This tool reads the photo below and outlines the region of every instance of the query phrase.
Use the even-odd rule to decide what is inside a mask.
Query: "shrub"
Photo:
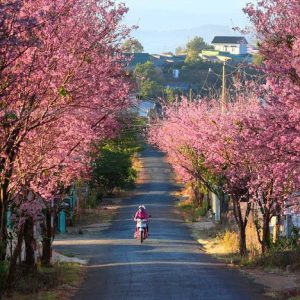
[[[280,251],[272,249],[264,255],[260,256],[255,260],[255,264],[260,266],[269,267],[275,267],[283,269],[284,269],[289,265],[294,267],[292,268],[299,268],[300,264],[300,249],[292,250]]]
[[[239,236],[237,232],[233,231],[225,230],[226,231],[218,236],[220,242],[223,246],[225,250],[229,253],[237,253],[239,250]]]
[[[4,289],[6,285],[7,269],[8,266],[6,262],[0,262],[0,296],[3,288]]]

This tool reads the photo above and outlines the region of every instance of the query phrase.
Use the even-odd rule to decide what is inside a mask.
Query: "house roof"
[[[248,43],[245,37],[241,36],[215,36],[212,42],[212,44],[248,44]]]
[[[138,64],[142,64],[148,61],[150,61],[150,54],[148,53],[124,53],[125,55],[126,56],[131,58],[131,60],[129,64],[129,66],[134,67]]]

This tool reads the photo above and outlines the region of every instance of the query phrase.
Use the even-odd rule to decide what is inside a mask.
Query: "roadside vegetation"
[[[79,264],[63,262],[65,263],[56,263],[50,268],[46,268],[38,265],[36,271],[28,274],[25,268],[19,267],[16,276],[17,280],[13,290],[12,290],[5,295],[3,299],[8,300],[10,299],[15,300],[32,300],[30,299],[40,300],[69,299],[80,285],[84,277],[85,270]],[[5,281],[1,281],[3,287],[6,283]]]
[[[90,188],[96,189],[98,193],[97,197],[107,196],[111,196],[119,191],[133,188],[134,186],[137,175],[137,171],[134,167],[134,161],[137,155],[143,148],[143,144],[141,134],[146,124],[143,118],[130,113],[127,117],[122,120],[122,128],[119,134],[115,138],[107,140],[95,146],[96,151],[93,152],[91,164],[92,168],[92,174],[90,182]],[[93,205],[93,201],[89,201],[87,205]]]
[[[276,252],[284,254],[288,263],[294,263],[293,258],[297,257],[299,232],[290,225],[293,216],[297,227],[297,217],[300,213],[299,189],[300,185],[299,168],[299,141],[294,138],[299,136],[299,77],[300,79],[298,54],[293,54],[286,59],[286,53],[295,46],[298,50],[300,34],[283,16],[289,14],[295,22],[299,22],[299,14],[292,9],[297,7],[297,1],[289,0],[287,6],[274,0],[259,2],[257,7],[249,3],[245,10],[259,37],[259,53],[264,63],[256,69],[264,74],[266,84],[261,83],[259,76],[246,82],[238,80],[232,91],[233,98],[228,98],[228,89],[223,89],[222,97],[202,98],[183,97],[180,101],[165,108],[164,118],[157,121],[149,130],[149,141],[168,154],[168,159],[178,176],[186,183],[198,182],[200,195],[191,204],[185,203],[182,206],[185,211],[191,211],[191,220],[197,218],[205,203],[204,199],[210,198],[211,204],[216,222],[233,223],[233,231],[238,233],[238,254],[245,259],[254,257],[255,252],[248,243],[248,229],[253,226],[259,246],[257,257],[262,257],[261,262],[267,263],[277,260],[272,258]],[[293,32],[292,36],[282,36],[282,32],[279,28],[283,25]],[[278,265],[285,265],[278,254]],[[275,36],[278,40],[275,45],[273,41]],[[275,60],[279,67],[274,69]]]
[[[246,230],[246,239],[247,251],[246,255],[240,255],[240,236],[239,229],[235,221],[231,205],[223,213],[220,221],[215,221],[215,217],[212,212],[211,203],[208,192],[202,189],[193,182],[184,185],[182,189],[173,195],[177,200],[177,207],[186,223],[191,227],[193,236],[203,247],[206,252],[214,255],[227,263],[239,266],[256,267],[262,267],[268,269],[277,268],[282,270],[295,271],[300,271],[300,229],[292,225],[290,237],[282,236],[278,235],[270,234],[270,248],[263,254],[261,244],[258,238],[257,227],[257,222],[261,222],[261,219],[256,219],[255,214],[250,214]]]
[[[92,152],[91,168],[92,172],[89,181],[80,180],[76,186],[89,192],[81,196],[80,209],[75,211],[72,221],[73,229],[70,226],[70,232],[83,233],[77,231],[77,226],[83,227],[92,224],[100,223],[104,225],[110,223],[115,216],[118,206],[119,197],[125,197],[128,192],[134,188],[140,166],[138,158],[138,153],[142,150],[144,146],[142,135],[145,124],[145,119],[134,114],[128,113],[118,120],[122,125],[120,132],[113,137],[93,146],[97,150]],[[72,263],[58,263],[52,264],[46,267],[38,263],[33,271],[28,273],[27,266],[23,263],[17,266],[13,288],[7,291],[4,299],[24,300],[35,299],[45,300],[52,299],[68,299],[80,284],[84,275],[84,268],[78,264]],[[5,261],[0,263],[0,278],[1,294],[5,291],[8,283],[7,279],[8,277],[9,263]],[[66,256],[74,256],[71,254],[62,254]]]
[[[122,20],[127,11],[125,4],[118,4],[113,1],[90,0],[86,1],[70,0],[62,1],[30,0],[13,3],[7,0],[0,4],[1,33],[0,42],[1,46],[0,91],[1,96],[0,121],[1,136],[0,191],[0,298],[17,291],[31,299],[38,299],[37,292],[50,290],[54,287],[65,286],[64,290],[75,282],[80,268],[72,265],[54,265],[51,259],[52,243],[56,231],[65,232],[67,226],[80,221],[80,210],[97,208],[104,198],[133,187],[137,173],[132,164],[139,147],[132,144],[135,137],[130,131],[136,123],[129,115],[132,103],[130,96],[131,84],[124,70],[122,42],[128,40],[130,29],[122,24]],[[104,220],[112,216],[103,210],[99,213]],[[49,293],[46,299],[60,298]],[[141,47],[136,43],[135,48]]]
[[[232,267],[236,267],[257,282],[266,286],[266,294],[276,299],[299,299],[300,289],[299,290],[300,274],[300,256],[299,229],[295,227],[292,228],[292,234],[290,238],[284,237],[278,237],[275,242],[273,234],[271,236],[272,243],[269,250],[262,255],[261,244],[258,240],[257,236],[256,227],[251,216],[247,226],[246,233],[247,255],[240,255],[239,249],[240,245],[239,239],[240,239],[238,227],[234,221],[229,215],[223,216],[221,222],[215,222],[213,216],[207,203],[197,205],[194,193],[191,193],[190,185],[186,185],[188,187],[179,192],[174,195],[178,199],[177,206],[185,221],[190,228],[193,237],[199,244],[202,250]]]
[[[91,176],[88,182],[85,183],[87,192],[80,203],[80,211],[74,215],[74,228],[78,225],[83,226],[99,223],[110,223],[116,214],[120,199],[129,195],[134,188],[141,168],[139,158],[139,154],[144,148],[143,132],[146,125],[146,119],[135,114],[128,113],[119,120],[122,124],[122,128],[116,137],[104,141],[98,144],[94,145],[94,150],[92,154],[91,165]]]

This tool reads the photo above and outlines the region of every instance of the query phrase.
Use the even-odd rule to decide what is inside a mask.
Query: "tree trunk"
[[[243,225],[240,229],[240,236],[239,247],[239,251],[241,256],[245,256],[247,253],[246,236],[246,227],[244,226]]]
[[[34,238],[33,226],[33,222],[32,218],[28,218],[25,223],[24,228],[25,251],[25,263],[29,270],[31,271],[35,271],[36,267],[35,258],[35,248],[36,242]]]
[[[4,151],[7,156],[7,158],[2,157],[0,161],[1,178],[2,178],[0,185],[0,261],[4,261],[6,256],[7,236],[7,209],[9,197],[8,189],[13,172],[14,164],[20,145],[20,141],[16,144],[15,142],[20,132],[21,127],[17,127],[9,134],[9,138],[7,139],[4,147]]]
[[[271,244],[270,237],[270,228],[269,223],[270,221],[269,212],[265,212],[264,216],[263,217],[263,226],[262,243],[262,252],[263,254],[267,252],[266,251],[270,249]]]
[[[277,215],[276,217],[276,221],[273,231],[273,243],[276,243],[278,241],[279,235],[280,219],[280,215]]]
[[[13,252],[13,254],[10,260],[10,262],[8,274],[8,278],[7,282],[8,284],[8,288],[12,288],[14,284],[15,278],[17,261],[22,249],[23,238],[24,234],[24,227],[22,226],[18,234],[16,247],[15,248]]]
[[[1,187],[0,196],[0,261],[4,261],[6,256],[7,240],[7,195],[6,191],[5,186],[3,186]]]
[[[51,217],[51,212],[47,207],[45,214],[45,223],[43,229],[43,236],[42,247],[43,245],[42,254],[42,265],[48,267],[50,264],[52,253],[51,243],[52,237]]]
[[[238,225],[239,231],[239,236],[240,240],[239,243],[239,251],[241,256],[245,256],[247,254],[246,235],[246,227],[248,222],[248,218],[251,210],[251,205],[249,201],[248,200],[247,205],[244,217],[243,218],[242,210],[239,199],[239,197],[234,197],[236,198],[232,198],[234,209],[234,213],[235,219]]]

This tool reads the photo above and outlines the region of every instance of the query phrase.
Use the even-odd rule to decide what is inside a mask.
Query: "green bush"
[[[189,200],[185,201],[182,201],[177,204],[177,208],[178,207],[182,210],[185,215],[186,220],[194,222],[198,220],[200,218],[198,217],[203,217],[206,215],[207,211],[207,207],[206,203],[202,203],[202,205],[200,206],[195,205],[194,203]]]
[[[8,268],[8,264],[5,262],[0,262],[0,296],[3,288],[4,289],[6,285],[6,281]]]
[[[276,242],[272,244],[270,249],[263,255],[259,255],[253,259],[253,264],[265,267],[275,267],[285,269],[289,265],[298,270],[300,266],[300,247],[298,243],[298,229],[293,229],[292,238],[280,237]]]
[[[36,271],[32,272],[28,272],[27,268],[22,264],[18,266],[16,274],[16,280],[14,288],[8,294],[8,299],[58,299],[58,292],[63,288],[78,287],[82,277],[82,271],[81,266],[75,263],[57,263],[52,266],[45,268],[39,265]],[[3,286],[0,281],[0,286],[2,289]]]
[[[195,215],[199,217],[203,217],[206,216],[207,211],[207,207],[203,205],[204,206],[199,207],[195,209]]]
[[[284,269],[289,265],[293,267],[294,268],[299,268],[300,264],[300,249],[281,251],[276,251],[272,249],[264,255],[257,257],[257,258],[254,262],[255,265],[257,265],[265,267],[275,267],[279,268]]]
[[[134,154],[142,150],[142,144],[139,135],[144,125],[143,120],[138,117],[131,116],[123,126],[123,128],[120,134],[117,138],[108,140],[96,146],[96,150],[92,156],[92,176],[90,184],[90,187],[93,192],[90,196],[89,207],[95,207],[103,194],[111,195],[117,189],[129,189],[133,187],[137,176],[137,172],[133,166],[133,158]]]
[[[93,176],[98,184],[103,187],[108,194],[112,194],[113,190],[116,188],[128,188],[133,187],[136,176],[136,172],[132,166],[131,156],[127,153],[123,152],[122,150],[103,147],[100,156],[94,161]]]

